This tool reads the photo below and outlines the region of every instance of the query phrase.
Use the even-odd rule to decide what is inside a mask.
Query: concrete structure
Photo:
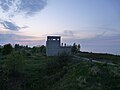
[[[65,52],[69,54],[71,54],[71,46],[66,46],[66,43],[64,47],[63,44],[61,46],[61,37],[59,36],[47,36],[46,47],[46,55],[49,56],[57,56],[57,55],[62,53]]]

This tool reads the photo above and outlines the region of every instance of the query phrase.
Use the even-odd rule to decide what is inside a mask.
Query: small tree
[[[15,44],[14,48],[16,49],[14,50],[18,50],[20,48],[19,44]]]
[[[34,53],[38,53],[45,54],[46,52],[46,47],[43,45],[38,47],[34,46],[31,50],[31,52]]]
[[[13,48],[11,44],[6,44],[3,46],[2,53],[3,55],[7,55],[11,53],[13,49]]]
[[[35,53],[36,51],[36,47],[34,46],[31,50],[32,53]]]
[[[78,49],[79,52],[81,47],[79,43],[77,47]]]
[[[80,45],[79,43],[78,45],[74,43],[71,49],[71,52],[74,54],[80,51],[81,46]]]
[[[46,48],[43,44],[40,48],[41,53],[45,54],[46,52]]]
[[[74,43],[71,49],[71,51],[74,55],[77,51],[77,47],[76,43]]]

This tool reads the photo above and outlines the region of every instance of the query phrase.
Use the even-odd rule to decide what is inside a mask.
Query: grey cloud
[[[10,7],[8,6],[12,5],[11,0],[1,0],[0,3],[1,8],[5,11],[8,11]]]
[[[21,28],[21,29],[30,28],[28,26],[24,26],[22,27]]]
[[[1,22],[0,22],[5,28],[10,30],[17,31],[21,28],[12,22],[8,21],[3,21]]]
[[[8,17],[12,17],[16,15],[15,14],[19,12],[19,10],[20,12],[19,7],[21,0],[1,0],[0,3],[0,7],[2,11],[2,13],[7,14]]]
[[[115,28],[109,27],[99,27],[97,28],[105,31],[111,31],[118,32],[119,30]]]
[[[27,36],[22,35],[10,34],[0,34],[0,46],[2,44],[3,45],[7,43],[9,43],[13,44],[18,43],[24,45],[31,45],[31,46],[35,45],[39,45],[44,43],[44,40],[43,37],[39,37]],[[35,39],[36,39],[37,37],[37,40],[32,40]],[[43,40],[41,40],[42,38]],[[38,38],[39,38],[39,39],[38,40]]]
[[[0,34],[0,40],[1,42],[8,41],[16,40],[20,39],[24,39],[31,38],[31,36],[25,36],[13,34]]]
[[[95,36],[97,38],[103,37],[105,35],[106,31],[104,31],[104,32]]]
[[[37,12],[41,10],[46,6],[47,2],[47,0],[1,0],[0,2],[0,6],[3,12],[3,13],[7,13],[9,17],[13,16],[12,17],[16,15],[16,13],[24,13],[26,15],[30,15],[30,16],[35,14]]]
[[[97,36],[93,38],[85,39],[78,39],[74,38],[68,39],[67,38],[63,40],[66,42],[68,42],[68,44],[73,44],[73,42],[81,44],[81,50],[84,51],[95,52],[106,53],[119,54],[120,56],[120,34],[117,34],[109,36],[101,35],[103,34],[105,33],[103,33],[99,36]]]
[[[12,22],[8,20],[4,20],[2,17],[6,17],[6,19],[8,19],[8,18],[12,20],[12,18],[19,14],[19,15],[23,15],[23,17],[35,15],[35,14],[43,9],[47,4],[47,0],[0,0],[0,10],[3,14],[5,16],[1,16],[0,19],[0,20],[5,21],[0,23],[7,29],[17,31],[22,28],[18,26]],[[25,28],[27,27],[22,27]]]
[[[64,30],[63,32],[51,34],[52,35],[59,35],[63,37],[70,38],[70,37],[74,37],[74,32],[71,30]]]
[[[74,36],[74,34],[72,30],[64,30],[64,35],[69,36]]]
[[[32,15],[41,10],[46,6],[47,2],[47,0],[21,0],[20,9],[19,7],[20,11],[24,11],[26,13],[24,14],[31,15]]]

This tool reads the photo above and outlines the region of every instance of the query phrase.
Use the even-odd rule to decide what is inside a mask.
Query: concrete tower
[[[64,47],[62,43],[62,47],[61,44],[61,37],[59,36],[47,36],[46,47],[46,55],[49,56],[57,56],[57,55],[62,53],[65,52],[69,54],[71,53],[71,46],[66,46],[66,43]]]
[[[49,56],[56,56],[59,52],[60,47],[61,37],[59,36],[47,36],[46,47],[46,55]]]

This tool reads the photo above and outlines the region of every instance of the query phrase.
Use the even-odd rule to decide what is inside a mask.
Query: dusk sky
[[[34,45],[45,45],[46,37],[46,36],[51,35],[58,35],[62,37],[62,42],[67,44],[70,45],[74,43],[81,44],[81,51],[98,52],[103,53],[120,54],[120,0],[0,0],[0,45],[2,45],[8,43],[14,44],[17,43],[25,45],[33,46]]]

